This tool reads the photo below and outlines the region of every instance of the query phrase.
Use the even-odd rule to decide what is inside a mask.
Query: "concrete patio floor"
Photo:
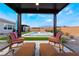
[[[36,48],[35,52],[35,56],[39,56],[40,52],[39,54],[40,44],[41,43],[48,43],[48,41],[44,40],[46,41],[42,40],[44,41],[24,41],[24,43],[25,43],[29,42],[27,43],[34,42],[35,42],[36,46],[35,48]],[[8,52],[9,47],[8,49],[7,47],[4,51],[0,51],[0,55],[3,55]],[[67,52],[72,52],[70,50],[65,47],[64,46],[64,51]],[[12,52],[9,52],[11,53],[7,54],[7,56],[12,56]],[[15,48],[15,52],[19,49],[20,48]],[[55,47],[58,52],[59,52],[59,49],[56,47]],[[4,40],[0,41],[1,42],[5,42],[5,40],[3,41]],[[17,44],[13,45],[15,47],[16,45]],[[21,43],[20,45],[22,45]]]

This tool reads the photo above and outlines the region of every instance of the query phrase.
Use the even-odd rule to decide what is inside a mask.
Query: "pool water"
[[[54,34],[50,32],[31,32],[23,35],[21,36],[34,36],[32,37],[39,36],[48,36],[46,37],[51,36]]]

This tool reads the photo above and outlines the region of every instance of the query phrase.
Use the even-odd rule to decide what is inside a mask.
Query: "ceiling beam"
[[[7,5],[15,11],[15,12],[20,13],[54,13],[58,14],[61,10],[69,4],[70,3],[65,3],[67,4],[62,7],[63,8],[57,9],[56,7],[56,10],[54,6],[51,8],[46,8],[48,9],[44,8],[40,8],[38,4],[37,8],[22,8],[21,3],[4,3]],[[53,3],[51,4],[56,4],[57,7],[57,3]],[[61,4],[61,3],[60,2],[60,4]]]
[[[65,5],[58,11],[57,10],[57,14],[61,11],[66,7],[70,4],[69,3],[65,3],[67,4]]]
[[[38,9],[40,10],[33,8],[28,9],[30,8],[26,9],[21,9],[20,12],[23,13],[56,13],[54,12],[58,11],[60,10],[48,9]]]
[[[16,12],[18,12],[17,8],[15,4],[7,3],[5,3],[5,4]]]

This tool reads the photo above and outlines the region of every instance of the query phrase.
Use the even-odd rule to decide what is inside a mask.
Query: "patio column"
[[[21,37],[21,13],[18,13],[18,26],[17,24],[18,28],[17,33],[18,37]]]
[[[54,24],[53,28],[54,32],[54,36],[56,36],[56,29],[57,31],[56,27],[57,28],[56,24],[57,26],[57,19],[56,14],[57,16],[56,12],[57,8],[56,10],[56,4],[54,4],[54,19],[53,20]]]

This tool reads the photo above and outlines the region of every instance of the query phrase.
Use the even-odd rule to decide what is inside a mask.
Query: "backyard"
[[[43,32],[41,34],[37,34],[40,32],[34,32],[36,33],[32,32],[21,32],[22,35],[27,35],[27,36],[21,36],[23,37],[25,41],[44,41],[42,40],[47,41],[48,41],[48,38],[53,35],[53,33],[49,34],[51,32]],[[0,37],[0,40],[7,40],[7,42],[9,38],[8,37],[8,36],[4,37]],[[62,36],[61,41],[62,43],[66,43],[66,39],[63,37]],[[36,35],[34,36],[35,35],[28,36],[29,35],[27,34],[32,34],[32,33]],[[50,35],[47,36],[47,33]],[[44,33],[44,34],[43,35],[43,33]]]
[[[36,36],[38,37],[24,37],[23,36],[24,40],[30,40],[28,41],[35,40],[48,40],[48,37],[40,37]],[[9,39],[7,35],[6,37],[0,37],[0,40],[8,40]],[[22,32],[22,36],[24,34],[28,34],[30,32]]]
[[[49,40],[47,39],[51,36],[53,36],[53,29],[52,31],[40,32],[41,31],[36,32],[32,31],[34,32],[29,31],[23,32],[21,32],[21,37],[23,37],[25,41],[26,40],[30,41],[35,40]],[[8,40],[9,38],[9,36],[3,37],[5,36],[0,36],[0,40]],[[59,30],[58,28],[57,32],[61,31]],[[63,40],[64,40],[64,39],[63,38]]]

